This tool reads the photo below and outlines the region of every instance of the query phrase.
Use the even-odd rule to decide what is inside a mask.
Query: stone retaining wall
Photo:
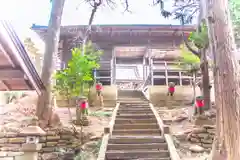
[[[69,151],[73,151],[74,153],[74,149],[79,148],[80,148],[81,142],[81,134],[78,132],[74,132],[73,129],[65,128],[64,128],[60,130],[52,130],[46,131],[46,136],[41,136],[40,139],[39,143],[43,144],[42,145],[42,148],[39,155],[39,160],[58,160],[60,159],[59,154],[58,155],[60,149],[66,149]],[[13,160],[13,154],[20,154],[22,144],[26,142],[26,137],[21,136],[16,133],[7,133],[5,134],[1,134],[0,137],[0,149],[2,153],[0,151],[0,160],[2,160],[1,158],[3,154],[8,157],[12,158],[6,159],[3,160]],[[90,139],[85,136],[84,135],[84,140]]]
[[[1,151],[0,154],[0,160],[23,160],[22,157],[24,153],[22,152],[7,152]]]
[[[215,126],[206,125],[204,126],[203,127],[194,129],[193,131],[188,134],[187,140],[191,142],[192,143],[196,144],[203,147],[204,148],[208,149],[210,148],[211,150],[215,134]]]
[[[175,87],[175,91],[174,95],[171,100],[169,98],[171,97],[167,96],[168,88],[168,86],[149,86],[149,97],[152,104],[154,104],[154,106],[163,106],[167,105],[168,101],[171,101],[171,105],[177,105],[177,106],[186,104],[187,103],[191,103],[193,98],[193,90],[191,86],[177,86]]]

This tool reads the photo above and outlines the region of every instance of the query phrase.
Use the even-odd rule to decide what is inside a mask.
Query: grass
[[[112,113],[111,112],[101,111],[94,111],[96,112],[91,112],[90,111],[89,116],[102,117],[111,117],[112,115]]]
[[[80,151],[82,152],[78,154],[74,159],[75,160],[89,160],[94,157],[97,157],[101,146],[102,140],[98,140],[96,144],[95,148],[94,148],[90,151]]]

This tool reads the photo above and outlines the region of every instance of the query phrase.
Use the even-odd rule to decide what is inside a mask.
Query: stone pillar
[[[20,132],[20,135],[26,137],[26,141],[23,145],[22,143],[22,150],[24,153],[23,155],[15,158],[15,160],[38,160],[38,153],[41,149],[42,148],[42,144],[39,143],[39,139],[41,135],[42,136],[46,134],[38,125],[37,127],[37,120],[36,118],[32,120],[32,125],[25,128]]]
[[[180,70],[179,74],[179,78],[180,86],[182,86],[182,75]]]

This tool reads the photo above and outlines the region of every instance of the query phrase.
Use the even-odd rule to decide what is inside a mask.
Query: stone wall
[[[68,155],[70,153],[74,154],[74,150],[78,148],[80,148],[81,142],[81,136],[80,132],[76,131],[75,133],[73,129],[65,128],[61,128],[63,129],[55,129],[47,130],[45,136],[41,136],[39,144],[40,143],[42,144],[42,148],[39,155],[39,160],[57,160],[61,159],[61,155],[62,156],[60,151],[61,149],[66,151],[65,149],[69,150],[68,151]],[[0,134],[0,150],[3,152],[0,152],[0,160],[1,160],[2,155],[6,155],[10,157],[15,157],[12,155],[22,153],[21,148],[22,144],[26,142],[26,137],[21,136],[16,133],[8,133],[4,134]],[[84,141],[88,140],[90,135],[83,137]],[[14,160],[10,158],[8,159],[3,159],[6,160]]]
[[[215,126],[208,125],[204,125],[204,126],[200,128],[196,128],[188,134],[187,140],[194,144],[196,144],[206,149],[211,149],[215,134]]]
[[[0,154],[0,160],[23,160],[22,157],[24,153],[22,152],[9,152],[1,151]]]

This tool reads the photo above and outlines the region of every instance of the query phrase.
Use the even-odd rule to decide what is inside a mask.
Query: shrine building
[[[97,79],[105,85],[134,82],[144,83],[148,82],[148,85],[168,85],[169,82],[174,82],[178,85],[182,86],[186,85],[190,85],[192,76],[188,75],[186,70],[181,69],[178,65],[180,62],[178,60],[180,56],[179,46],[183,43],[182,28],[187,35],[194,30],[194,26],[164,25],[147,25],[138,24],[134,25],[93,25],[91,34],[88,39],[94,44],[97,49],[101,50],[105,53],[101,57],[100,68],[97,72]],[[61,68],[64,68],[71,57],[71,49],[80,46],[82,43],[83,37],[88,27],[87,25],[77,25],[75,26],[62,26],[60,32],[59,53],[59,57],[61,64]],[[41,26],[33,24],[32,28],[41,38],[45,38],[47,31],[47,26]]]

